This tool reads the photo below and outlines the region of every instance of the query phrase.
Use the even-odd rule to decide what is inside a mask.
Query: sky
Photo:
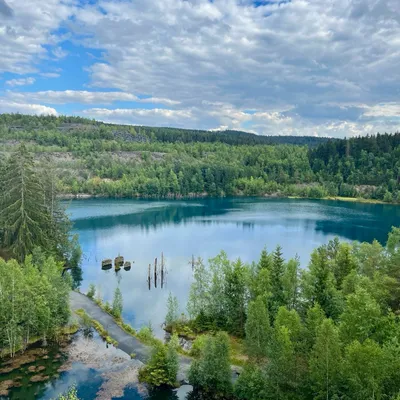
[[[76,115],[114,123],[216,130],[231,129],[244,130],[262,135],[299,135],[345,137],[400,131],[400,0],[89,0],[0,0],[0,112],[15,112],[31,114]]]

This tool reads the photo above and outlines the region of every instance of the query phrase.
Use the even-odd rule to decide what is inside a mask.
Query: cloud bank
[[[24,7],[24,0],[12,0],[13,14],[0,29],[0,43],[6,56],[0,59],[0,71],[18,73],[25,80],[24,74],[42,73],[41,68],[46,59],[56,59],[62,69],[68,71],[70,60],[82,65],[88,80],[78,90],[73,82],[63,90],[52,91],[50,85],[30,92],[4,91],[4,101],[36,103],[49,107],[77,102],[84,106],[71,112],[113,122],[211,129],[227,128],[248,130],[262,134],[348,136],[398,130],[400,123],[400,2],[396,0],[303,0],[256,2],[245,0],[165,0],[161,2],[115,0],[84,2],[72,0],[43,2],[35,0],[30,8]],[[87,53],[78,53],[77,48],[83,48]]]

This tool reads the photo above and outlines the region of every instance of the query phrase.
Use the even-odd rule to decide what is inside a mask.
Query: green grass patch
[[[102,324],[96,320],[91,318],[90,317],[83,309],[79,309],[75,311],[76,314],[81,317],[83,324],[87,326],[88,325],[92,326],[107,343],[110,344],[114,345],[116,347],[118,346],[118,342],[114,339],[109,336],[108,331],[104,328]]]

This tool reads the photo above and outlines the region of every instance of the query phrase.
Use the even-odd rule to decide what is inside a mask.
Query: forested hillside
[[[264,137],[237,131],[212,132],[164,128],[139,127],[106,124],[78,117],[43,117],[3,114],[0,118],[1,163],[23,142],[28,150],[35,153],[35,160],[38,167],[45,162],[55,170],[61,193],[70,195],[83,194],[103,196],[164,198],[184,197],[244,195],[249,196],[295,196],[317,198],[341,196],[381,200],[388,202],[400,202],[400,134],[387,134],[347,140],[331,140],[306,137]]]

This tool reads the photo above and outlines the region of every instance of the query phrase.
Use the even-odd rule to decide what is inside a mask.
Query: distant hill
[[[238,196],[291,196],[317,198],[332,197],[359,197],[391,203],[400,203],[400,133],[378,135],[347,139],[330,139],[311,137],[285,136],[262,136],[240,131],[211,131],[156,127],[109,124],[78,117],[32,116],[13,114],[1,114],[0,119],[0,175],[10,155],[23,143],[33,155],[38,168],[55,170],[58,178],[58,185],[62,193],[67,196],[84,195],[96,196],[164,198]]]
[[[157,127],[109,124],[93,120],[77,117],[61,116],[57,117],[51,116],[33,116],[18,114],[2,114],[0,117],[0,124],[14,131],[25,130],[57,129],[62,132],[68,133],[81,132],[92,133],[94,138],[96,132],[99,132],[100,138],[104,138],[105,131],[119,139],[130,141],[155,141],[172,143],[181,142],[185,143],[196,142],[219,142],[234,145],[255,145],[259,144],[268,145],[284,144],[301,145],[306,145],[310,147],[314,147],[322,143],[326,143],[330,139],[311,136],[264,136],[242,131],[231,130],[221,131],[213,131],[186,129],[166,127]],[[132,137],[132,133],[135,133],[135,138]]]

